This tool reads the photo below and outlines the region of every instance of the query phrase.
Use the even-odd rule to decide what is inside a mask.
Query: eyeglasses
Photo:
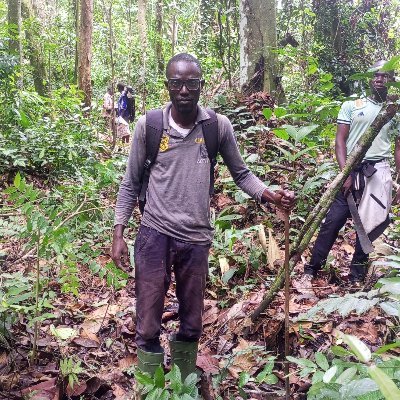
[[[194,79],[189,79],[185,81],[180,79],[168,79],[168,88],[171,90],[176,91],[180,91],[182,88],[184,84],[189,91],[195,91],[199,89],[200,87],[201,80],[197,78]]]

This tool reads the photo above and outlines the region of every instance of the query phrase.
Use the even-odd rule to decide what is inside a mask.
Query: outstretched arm
[[[346,146],[346,142],[349,134],[350,126],[349,124],[338,123],[337,128],[335,143],[335,148],[336,158],[340,169],[343,169],[346,163],[347,153]],[[343,185],[342,190],[346,197],[351,189],[352,183],[352,179],[351,174],[347,179]]]

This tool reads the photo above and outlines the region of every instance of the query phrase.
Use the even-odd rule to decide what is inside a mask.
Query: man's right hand
[[[129,257],[128,248],[126,243],[123,237],[123,228],[117,225],[115,228],[113,238],[111,255],[112,259],[117,267],[122,269],[128,272],[129,266]]]
[[[352,180],[352,176],[350,175],[346,180],[343,185],[341,190],[346,198],[349,193],[350,193],[352,186],[353,181]]]

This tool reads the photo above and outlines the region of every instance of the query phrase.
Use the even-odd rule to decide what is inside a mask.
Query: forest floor
[[[51,291],[55,294],[51,301],[51,316],[40,319],[38,338],[34,334],[34,318],[26,318],[34,306],[19,315],[17,306],[12,309],[18,316],[9,329],[10,336],[3,336],[0,328],[0,400],[28,399],[33,400],[132,400],[134,383],[132,368],[137,362],[135,341],[135,283],[133,269],[126,286],[116,289],[90,270],[86,264],[78,263],[79,294],[63,293],[60,281],[60,272],[41,260],[38,265],[46,274],[45,287],[41,288],[43,293]],[[203,319],[204,331],[200,341],[197,365],[202,372],[201,391],[204,399],[234,399],[271,400],[285,398],[285,381],[283,364],[284,344],[284,294],[281,290],[256,324],[250,323],[250,315],[259,304],[274,280],[279,267],[283,262],[284,252],[281,245],[273,268],[265,262],[254,269],[247,260],[248,267],[244,273],[235,275],[227,282],[221,279],[224,271],[210,271],[210,279],[207,285]],[[290,296],[290,352],[292,356],[313,360],[316,352],[326,353],[336,342],[336,331],[355,335],[369,346],[372,351],[393,339],[395,335],[392,320],[383,315],[380,309],[373,307],[360,315],[350,309],[315,318],[306,315],[313,307],[330,298],[344,298],[347,294],[371,289],[382,272],[374,269],[370,272],[363,288],[352,288],[348,278],[348,269],[356,237],[349,221],[335,244],[328,259],[329,269],[323,271],[314,283],[314,293],[309,292],[298,286],[304,264],[310,255],[308,250],[303,256],[292,277]],[[25,246],[28,240],[7,236],[0,239],[0,289],[4,279],[18,276],[21,282],[28,273],[34,275],[38,266],[36,256],[27,257]],[[165,349],[165,365],[169,368],[168,338],[178,327],[178,306],[173,281],[166,297],[162,326],[161,342]],[[231,203],[235,213],[242,216],[238,223],[253,227],[265,221],[266,215],[252,212],[250,220],[246,210],[220,189],[213,202],[217,213]],[[299,368],[292,363],[290,373],[291,399],[304,399],[311,384],[310,374],[299,374]],[[102,250],[95,262],[104,267],[110,263],[111,233],[98,245]],[[392,252],[385,236],[375,243],[374,261]],[[249,249],[238,240],[233,246],[234,253],[243,261],[250,258]],[[274,222],[274,234],[279,244],[284,242],[282,224]],[[112,210],[114,201],[100,195],[101,208]],[[211,256],[218,260],[220,248],[211,248]],[[254,233],[251,246],[261,248]],[[129,229],[126,236],[133,239],[135,230]],[[37,181],[36,186],[46,189],[46,183]],[[5,207],[9,204],[8,198],[4,195],[2,202]],[[134,225],[139,223],[140,216],[135,212]],[[35,342],[37,346],[37,355],[31,353]],[[3,332],[9,322],[3,320]],[[269,218],[277,220],[271,212]]]
[[[22,317],[13,326],[11,339],[2,341],[0,348],[0,398],[12,400],[28,398],[32,400],[83,399],[128,399],[132,397],[133,377],[126,372],[136,363],[135,338],[135,308],[134,279],[129,279],[126,287],[115,290],[106,285],[104,279],[95,276],[82,264],[79,269],[79,297],[61,293],[58,281],[50,279],[48,285],[57,295],[52,304],[54,308],[52,312],[57,317],[40,322],[37,362],[30,362],[34,337],[32,324]],[[274,384],[248,382],[243,388],[249,399],[284,399],[284,376],[280,354],[284,353],[284,295],[281,291],[256,325],[249,324],[249,316],[263,298],[274,272],[264,266],[257,271],[251,286],[243,277],[231,281],[229,286],[208,284],[203,321],[204,333],[201,339],[197,364],[204,376],[202,388],[205,398],[242,399],[238,392],[238,380],[243,371],[253,375],[260,371],[260,359],[267,357],[274,361],[273,372],[278,379]],[[295,286],[303,268],[299,264],[292,282],[290,305],[291,326],[290,331],[291,355],[310,359],[316,351],[325,352],[335,341],[335,329],[358,336],[373,349],[382,345],[390,334],[391,323],[374,308],[361,316],[353,313],[346,317],[320,318],[316,320],[297,320],[298,315],[306,312],[320,300],[354,291],[348,281],[348,268],[355,237],[348,225],[334,247],[331,271],[322,272],[314,287],[315,296]],[[28,272],[34,268],[34,263],[28,260],[20,261],[22,244],[20,240],[11,239],[0,246],[7,254],[7,260],[1,265],[2,273]],[[178,322],[178,304],[175,296],[173,282],[166,298],[161,339],[166,351],[165,360],[169,364],[168,335],[176,330]],[[71,358],[80,361],[80,368],[77,372],[78,381],[71,387],[66,384],[67,373],[60,371],[60,359]],[[290,380],[293,400],[304,398],[311,381],[291,373]],[[103,265],[111,260],[107,249],[97,260]],[[377,247],[377,251],[387,255],[389,249],[382,241]],[[367,280],[366,291],[377,279],[373,273]],[[240,292],[233,288],[249,286]],[[104,248],[109,249],[112,243],[104,243]],[[242,333],[250,326],[247,337]],[[212,384],[212,375],[219,384]]]

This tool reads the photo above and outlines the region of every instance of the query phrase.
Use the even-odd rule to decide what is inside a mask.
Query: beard
[[[371,87],[373,96],[374,94],[375,99],[379,101],[379,102],[383,102],[387,100],[386,99],[388,94],[388,88],[386,87],[381,88]]]
[[[174,105],[177,111],[182,114],[190,114],[194,111],[195,107],[194,101],[192,100],[185,102],[178,101],[174,101]]]

